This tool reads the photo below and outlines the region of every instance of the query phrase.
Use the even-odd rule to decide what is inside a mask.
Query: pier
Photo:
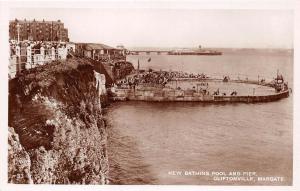
[[[200,55],[212,55],[210,56],[218,55],[222,55],[222,52],[214,50],[209,49],[205,49],[199,48],[198,49],[192,48],[183,48],[179,49],[171,49],[167,50],[157,49],[159,50],[151,49],[133,50],[127,50],[127,54],[132,55],[147,54],[145,55],[155,54],[160,55],[162,54],[167,55]]]
[[[132,55],[147,54],[145,55],[155,54],[159,55],[164,54],[168,54],[172,51],[168,50],[129,50],[129,53],[127,54]]]

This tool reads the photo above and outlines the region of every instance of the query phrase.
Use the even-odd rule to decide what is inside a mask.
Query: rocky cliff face
[[[98,94],[92,65],[87,60],[75,58],[62,62],[56,62],[33,69],[10,81],[9,86],[9,135],[8,140],[9,148],[8,177],[10,183],[64,184],[104,184],[108,183],[108,166],[106,146],[107,135],[104,121],[102,116],[100,99]]]
[[[10,182],[24,184],[33,182],[31,177],[30,168],[31,164],[30,163],[30,158],[28,154],[20,143],[18,134],[16,134],[13,128],[9,127],[8,142],[8,164],[9,162],[8,171],[8,175]]]

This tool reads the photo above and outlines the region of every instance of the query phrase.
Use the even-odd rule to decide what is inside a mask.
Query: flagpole
[[[137,65],[138,75],[139,73],[139,67],[140,69],[139,58],[138,60],[138,67]]]

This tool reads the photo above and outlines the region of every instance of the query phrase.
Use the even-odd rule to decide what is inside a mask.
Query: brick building
[[[68,34],[68,29],[64,28],[64,24],[60,20],[56,21],[38,21],[34,20],[32,21],[22,20],[18,20],[16,19],[9,22],[9,38],[12,40],[18,40],[18,25],[19,27],[19,37],[20,41],[26,40],[39,41],[62,41],[67,42],[69,41]]]

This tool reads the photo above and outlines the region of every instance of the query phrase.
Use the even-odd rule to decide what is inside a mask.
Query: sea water
[[[156,184],[231,185],[288,185],[292,184],[293,132],[293,94],[289,97],[275,102],[248,104],[241,103],[221,104],[159,102],[119,102],[111,104],[107,109],[106,115],[108,122],[109,142],[108,146],[110,167],[110,179],[112,184]],[[141,69],[168,70],[217,75],[239,76],[241,78],[259,78],[271,79],[276,76],[277,70],[281,73],[292,89],[293,79],[293,55],[290,51],[234,50],[229,50],[220,56],[189,56],[157,55],[153,54],[145,55],[128,56],[127,58],[136,68],[138,61]],[[243,179],[233,179],[232,177],[243,177]],[[276,176],[281,178],[275,181]]]

